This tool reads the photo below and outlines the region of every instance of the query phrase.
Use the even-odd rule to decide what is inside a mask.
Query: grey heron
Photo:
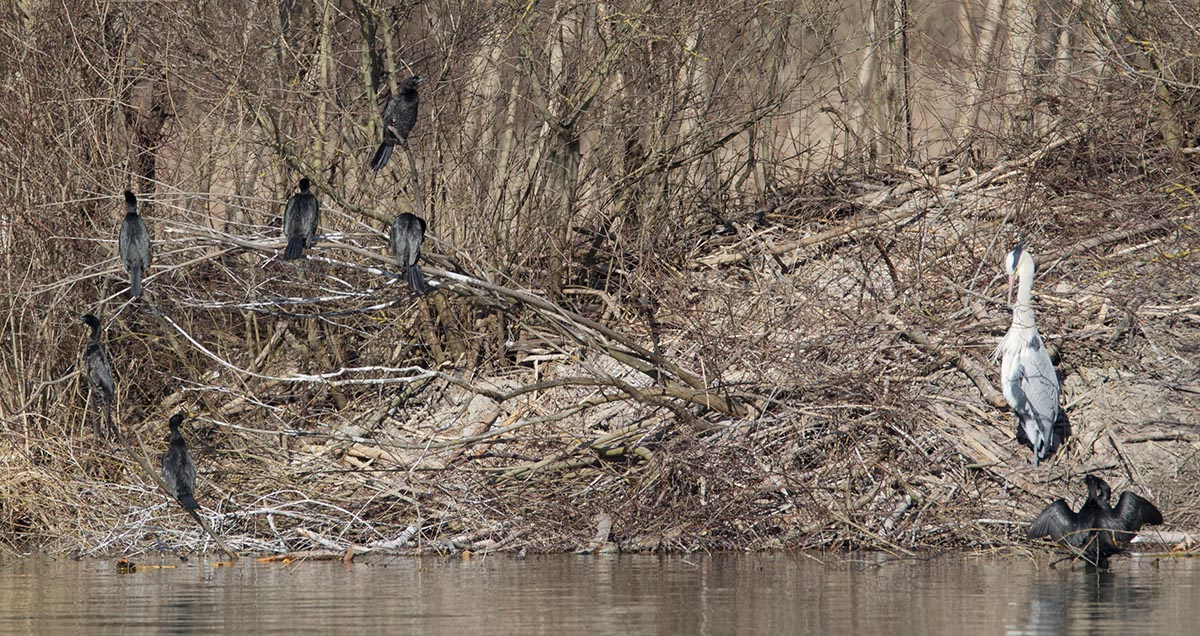
[[[187,449],[186,443],[179,428],[185,417],[185,413],[177,413],[169,419],[170,443],[169,448],[162,456],[162,477],[170,493],[185,510],[193,511],[200,507],[194,497],[196,473],[195,465]]]
[[[105,423],[109,433],[114,432],[111,413],[115,394],[115,388],[110,361],[101,342],[101,323],[95,315],[89,313],[79,317],[91,330],[90,338],[83,355],[87,369],[87,379],[90,389],[101,396],[104,409]],[[99,438],[99,429],[94,426],[95,433]]]
[[[283,256],[283,260],[294,260],[302,257],[304,248],[312,246],[313,237],[317,230],[319,221],[319,203],[315,196],[310,192],[310,182],[308,178],[301,178],[298,185],[299,192],[292,194],[286,205],[283,222],[285,235],[288,241]]]
[[[1163,522],[1162,515],[1153,503],[1130,491],[1122,492],[1115,509],[1110,504],[1111,488],[1102,478],[1088,474],[1083,480],[1088,489],[1088,497],[1077,513],[1062,499],[1058,499],[1044,509],[1032,523],[1026,535],[1031,539],[1046,538],[1063,543],[1093,565],[1101,565],[1111,555],[1122,551],[1122,546],[1130,542],[1143,525],[1157,525]]]
[[[396,144],[400,143],[407,149],[409,135],[416,122],[419,103],[417,88],[424,80],[418,76],[412,76],[403,82],[397,94],[390,97],[383,108],[382,113],[384,124],[383,140],[371,159],[371,169],[376,172],[386,166]]]
[[[142,280],[143,276],[150,266],[151,252],[151,244],[146,227],[137,209],[137,198],[132,192],[127,190],[124,194],[127,211],[121,226],[118,244],[119,254],[122,261],[131,278],[131,295],[136,298],[140,296],[142,291]]]
[[[417,263],[424,238],[426,225],[424,220],[410,213],[405,213],[395,217],[391,230],[390,239],[391,245],[404,277],[414,292],[418,295],[423,295],[430,290]]]
[[[1018,287],[1016,303],[1012,305],[1012,324],[991,358],[1001,358],[1001,378],[1003,395],[1018,418],[1017,440],[1028,444],[1034,452],[1034,466],[1051,454],[1061,440],[1057,439],[1055,426],[1059,416],[1059,382],[1052,362],[1037,328],[1032,307],[1032,288],[1035,266],[1033,258],[1019,243],[1005,258],[1005,268],[1009,278],[1009,298],[1011,302],[1014,280]]]

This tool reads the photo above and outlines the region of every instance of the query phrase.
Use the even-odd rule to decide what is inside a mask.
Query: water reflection
[[[725,556],[607,556],[490,557],[467,560],[391,559],[370,564],[310,563],[286,566],[245,562],[229,568],[194,561],[175,568],[118,574],[114,562],[31,559],[0,565],[0,633],[330,634],[335,633],[510,634],[870,634],[925,635],[974,633],[1069,634],[1191,633],[1200,616],[1200,604],[1194,603],[1200,568],[1194,560],[1115,559],[1110,571],[1064,565],[1051,570],[1044,561],[946,556],[926,560],[900,561],[874,556],[770,554]]]
[[[1009,628],[1008,634],[1118,633],[1122,634],[1145,633],[1166,633],[1183,629],[1185,624],[1158,614],[1176,601],[1158,599],[1167,584],[1154,561],[1146,558],[1122,559],[1114,561],[1112,569],[1099,569],[1081,564],[1039,571],[1030,589],[1029,620],[1020,628]],[[1168,585],[1195,584],[1194,574],[1181,579],[1171,578]]]

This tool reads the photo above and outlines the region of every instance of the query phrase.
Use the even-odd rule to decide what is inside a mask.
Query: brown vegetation
[[[186,431],[197,461],[202,517],[239,552],[448,550],[667,549],[869,547],[904,552],[937,546],[1006,546],[1049,499],[1074,494],[1085,470],[1153,497],[1175,529],[1196,526],[1198,337],[1196,194],[1196,8],[1175,3],[998,2],[972,14],[965,3],[859,3],[835,12],[822,3],[421,3],[372,0],[145,4],[17,0],[3,18],[0,247],[6,269],[0,296],[0,551],[141,552],[157,544],[214,549],[138,465],[165,447],[166,418],[181,407],[199,414]],[[988,355],[1008,324],[999,260],[1021,234],[1040,263],[1034,298],[1042,332],[1057,350],[1074,435],[1053,459],[1034,471],[997,393]],[[116,375],[119,442],[96,440],[79,369],[85,310],[101,316]],[[375,95],[413,72],[427,77],[410,156],[373,175],[365,166],[381,134]],[[151,203],[142,214],[156,243],[143,302],[130,302],[114,244],[126,187]],[[384,242],[387,223],[406,210],[429,220],[423,267],[438,290],[419,300],[408,295]],[[280,213],[299,176],[309,177],[322,204],[322,238],[304,261],[283,263]]]

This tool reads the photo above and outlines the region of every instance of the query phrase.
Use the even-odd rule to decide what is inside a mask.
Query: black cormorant
[[[185,418],[185,414],[177,413],[169,419],[170,441],[169,449],[162,455],[162,477],[170,493],[184,509],[191,511],[200,507],[194,497],[196,469],[179,427]]]
[[[406,149],[408,145],[408,137],[416,122],[419,102],[417,88],[424,78],[413,76],[403,82],[397,94],[390,97],[382,111],[384,123],[383,141],[372,158],[371,169],[377,171],[383,168],[388,162],[396,143],[401,143]]]
[[[284,216],[284,231],[288,241],[283,256],[283,260],[291,260],[301,258],[304,247],[311,247],[313,237],[317,230],[319,219],[319,203],[315,196],[309,191],[310,183],[309,178],[301,178],[299,182],[299,192],[291,195],[287,203]]]
[[[1160,511],[1149,501],[1130,491],[1123,492],[1115,509],[1110,506],[1111,489],[1105,481],[1095,475],[1087,475],[1084,480],[1088,488],[1088,497],[1078,512],[1073,512],[1063,499],[1056,500],[1041,512],[1028,529],[1028,537],[1032,539],[1047,537],[1065,544],[1092,565],[1102,565],[1110,555],[1121,552],[1123,546],[1131,541],[1143,525],[1155,525],[1163,522]]]
[[[151,255],[151,244],[146,227],[137,210],[137,198],[132,192],[127,190],[124,194],[127,212],[124,218],[120,231],[118,244],[120,257],[131,278],[131,295],[136,298],[141,295],[142,287],[142,277],[149,268]]]
[[[111,414],[115,391],[110,361],[101,343],[101,323],[97,317],[89,313],[79,318],[91,328],[91,335],[84,352],[84,357],[87,368],[87,380],[92,391],[99,394],[103,402],[106,427],[110,433],[114,431]],[[97,437],[100,431],[96,427]]]
[[[426,225],[424,220],[410,213],[404,213],[395,218],[390,234],[391,245],[403,275],[408,284],[417,295],[422,295],[428,292],[429,288],[417,263],[424,238]]]

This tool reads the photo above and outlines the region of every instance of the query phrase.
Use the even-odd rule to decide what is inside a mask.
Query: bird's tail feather
[[[423,295],[429,292],[430,288],[427,283],[419,267],[415,264],[405,268],[404,277],[413,291],[418,295]]]
[[[1050,457],[1057,448],[1059,440],[1053,427],[1042,430],[1037,422],[1027,423],[1018,421],[1016,435],[1018,443],[1028,446],[1034,453],[1034,466],[1038,465],[1039,461]]]
[[[115,435],[116,431],[112,421],[111,406],[111,402],[106,400],[104,406],[104,413],[106,425],[106,434],[111,436]]]
[[[383,168],[388,163],[394,147],[394,143],[382,142],[372,158],[371,167],[372,171],[377,171]]]
[[[185,510],[198,510],[200,506],[191,493],[181,493],[177,500]]]
[[[305,240],[303,237],[294,237],[288,239],[288,242],[284,252],[283,259],[286,260],[294,260],[302,257]]]
[[[141,264],[135,264],[130,268],[131,280],[131,295],[135,298],[140,296],[142,291],[142,268]]]

